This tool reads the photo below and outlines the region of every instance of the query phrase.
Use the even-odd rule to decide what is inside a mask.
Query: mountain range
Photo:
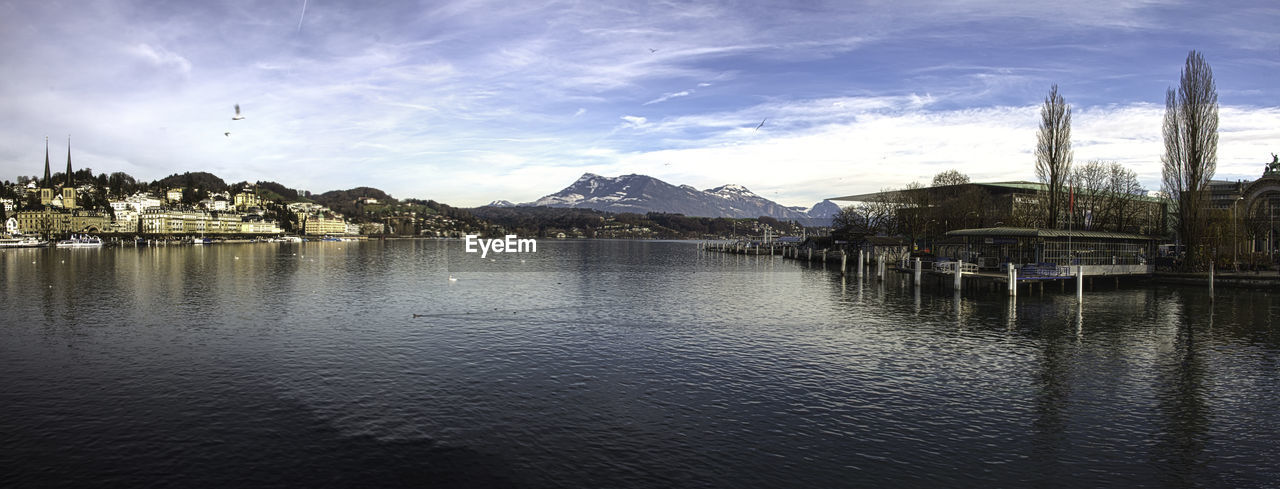
[[[490,207],[533,206],[587,208],[608,212],[621,213],[625,212],[642,214],[652,212],[679,214],[694,217],[717,217],[750,218],[766,216],[782,220],[799,221],[806,225],[829,225],[831,219],[839,210],[839,206],[829,201],[822,201],[809,208],[784,206],[756,194],[743,186],[730,184],[704,190],[687,185],[676,186],[650,176],[633,174],[610,178],[586,172],[579,179],[560,191],[543,197],[533,202],[515,204],[505,201],[494,201]]]

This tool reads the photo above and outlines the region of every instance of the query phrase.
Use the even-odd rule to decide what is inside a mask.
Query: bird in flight
[[[659,49],[649,48],[648,48],[651,53],[652,54],[657,52],[658,50]]]
[[[241,114],[240,106],[237,103],[235,106],[235,116],[232,117],[232,120],[242,120],[245,118]]]
[[[224,134],[227,138],[228,136],[229,138],[230,132],[224,132]]]
[[[753,131],[753,132],[757,131],[764,125],[767,120],[767,117],[763,119],[759,124]]]

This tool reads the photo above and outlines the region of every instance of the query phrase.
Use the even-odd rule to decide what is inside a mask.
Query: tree
[[[1109,198],[1105,207],[1105,222],[1119,232],[1139,232],[1139,230],[1129,230],[1135,216],[1139,211],[1133,199],[1146,193],[1142,187],[1135,172],[1116,162],[1111,162],[1108,169],[1107,191]]]
[[[842,210],[833,217],[831,228],[838,231],[862,233],[866,232],[866,219],[858,205],[851,205],[840,209]]]
[[[938,173],[934,176],[930,186],[936,187],[941,186],[967,184],[971,182],[968,176],[956,170],[952,169]]]
[[[1191,50],[1187,57],[1178,89],[1169,88],[1166,93],[1166,110],[1163,123],[1164,147],[1162,181],[1164,189],[1177,207],[1176,219],[1178,235],[1188,252],[1183,266],[1194,269],[1201,265],[1200,254],[1205,251],[1199,249],[1204,228],[1204,209],[1208,203],[1208,184],[1216,170],[1216,153],[1218,137],[1218,100],[1212,71],[1201,53]]]
[[[1109,171],[1106,163],[1098,160],[1092,160],[1072,170],[1070,180],[1073,187],[1076,207],[1068,211],[1074,214],[1078,214],[1078,218],[1073,215],[1070,219],[1074,222],[1074,226],[1079,229],[1095,229],[1103,227],[1101,211],[1104,207],[1107,197],[1104,193],[1107,186]]]
[[[1070,127],[1071,123],[1071,109],[1058,92],[1058,86],[1054,83],[1041,108],[1041,115],[1036,152],[1036,172],[1038,179],[1048,187],[1049,201],[1047,222],[1051,228],[1057,228],[1059,224],[1059,211],[1062,205],[1063,187],[1070,174],[1073,155],[1071,147]]]

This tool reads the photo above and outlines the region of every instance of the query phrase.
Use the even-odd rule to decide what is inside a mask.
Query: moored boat
[[[99,237],[86,235],[72,235],[70,239],[58,241],[54,246],[61,248],[101,247],[103,243]]]
[[[0,248],[24,248],[43,247],[48,246],[49,241],[40,239],[33,236],[25,236],[27,237],[15,238],[0,238]]]

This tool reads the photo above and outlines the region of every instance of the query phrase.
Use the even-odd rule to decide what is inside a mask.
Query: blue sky
[[[978,181],[1032,180],[1038,106],[1054,82],[1073,109],[1075,161],[1116,160],[1135,170],[1148,188],[1158,189],[1164,91],[1175,84],[1189,49],[1201,50],[1214,70],[1222,106],[1218,178],[1256,178],[1271,153],[1280,151],[1280,5],[1273,2],[613,2],[350,2],[304,1],[0,1],[0,111],[0,179],[42,172],[44,137],[49,135],[57,163],[71,134],[74,165],[100,172],[124,171],[149,181],[175,172],[208,170],[230,181],[272,180],[314,192],[372,185],[392,194],[472,207],[494,200],[529,201],[561,189],[586,171],[609,176],[636,172],[703,189],[734,182],[787,205],[811,205],[822,198],[897,187],[955,167]],[[246,119],[230,120],[238,102]]]

